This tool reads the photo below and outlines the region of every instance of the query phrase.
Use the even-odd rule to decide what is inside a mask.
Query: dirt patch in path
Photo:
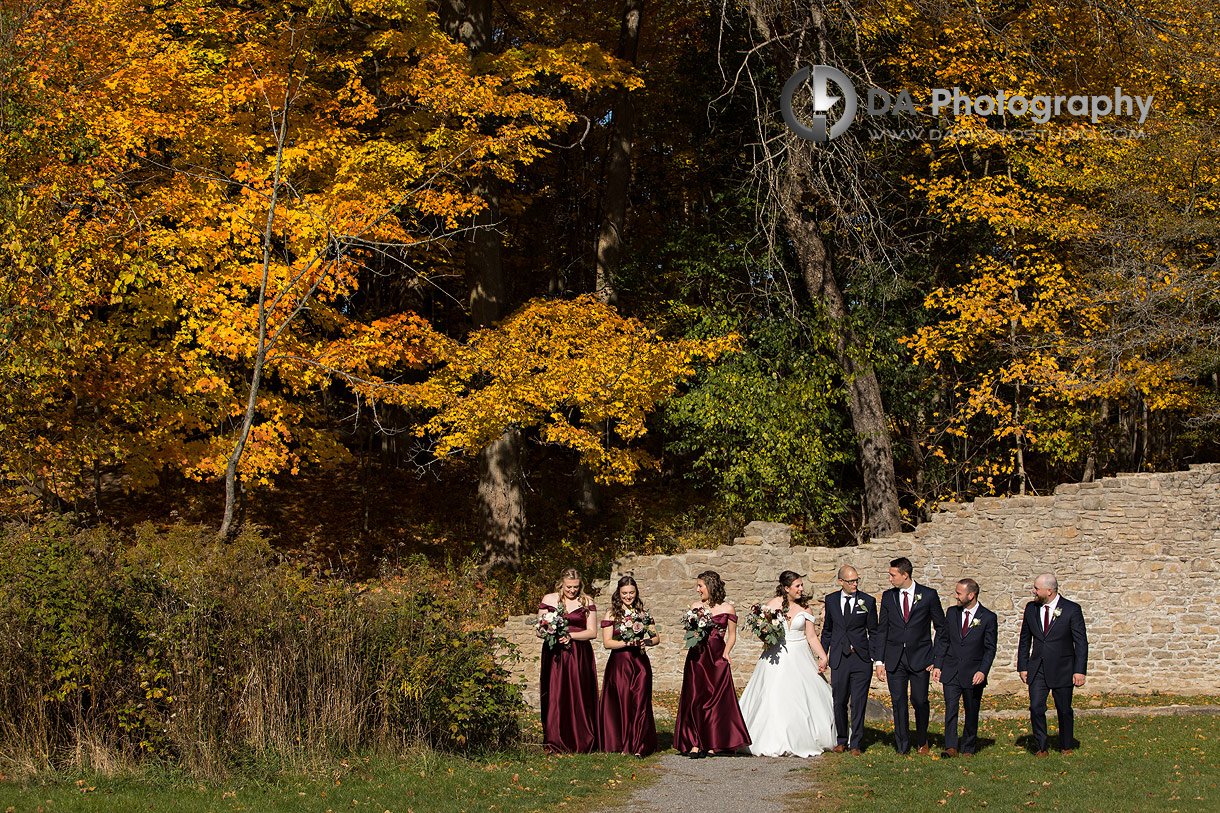
[[[669,752],[661,757],[652,765],[660,776],[617,805],[602,809],[597,813],[651,813],[655,811],[703,813],[713,809],[717,813],[783,813],[787,808],[784,798],[795,793],[808,793],[816,784],[816,768],[823,756],[806,759],[739,756],[709,757],[697,760]]]

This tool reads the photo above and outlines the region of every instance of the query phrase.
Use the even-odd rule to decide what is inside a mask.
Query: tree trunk
[[[621,88],[616,92],[612,117],[613,123],[605,173],[604,192],[602,200],[602,219],[596,246],[595,294],[601,302],[617,305],[616,278],[620,270],[631,173],[634,125],[634,104],[628,88]],[[620,58],[634,65],[637,58],[643,0],[624,0],[618,54]],[[591,469],[581,461],[577,463],[575,500],[578,510],[588,517],[600,513],[601,489]],[[598,426],[600,431],[605,432],[605,426]]]
[[[503,568],[515,571],[520,568],[526,521],[521,455],[522,443],[519,431],[514,426],[480,452],[479,463],[478,511],[483,540],[483,569],[488,570]]]
[[[519,569],[526,525],[522,466],[523,442],[517,427],[509,427],[499,438],[480,451],[477,509],[483,543],[483,568],[487,570],[502,567],[514,570]],[[506,307],[506,289],[501,254],[502,240],[498,225],[500,218],[499,180],[491,173],[485,173],[473,191],[486,203],[485,208],[475,216],[471,242],[467,251],[467,273],[470,312],[474,328],[489,327],[502,318]],[[492,0],[442,0],[439,11],[443,30],[477,54],[492,44]]]
[[[620,268],[631,168],[634,108],[631,95],[627,88],[618,88],[613,107],[613,122],[602,203],[603,214],[597,242],[596,259],[596,295],[603,302],[616,305],[617,299],[615,280]],[[642,0],[624,0],[618,57],[634,65],[637,59]]]
[[[802,189],[795,169],[790,162],[780,181],[780,208],[787,233],[792,241],[809,295],[816,301],[820,300],[834,326],[836,357],[848,387],[849,409],[858,446],[864,483],[866,509],[871,537],[893,537],[902,530],[888,419],[884,411],[879,384],[871,364],[859,357],[859,342],[848,320],[848,311],[838,284],[831,270],[827,252],[816,223],[803,217],[801,209]]]

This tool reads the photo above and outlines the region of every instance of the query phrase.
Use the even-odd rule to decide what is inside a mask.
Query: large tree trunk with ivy
[[[484,569],[504,568],[514,570],[520,567],[526,524],[523,465],[523,439],[516,427],[509,427],[499,438],[480,451],[477,508],[483,552],[482,563]],[[486,205],[475,217],[467,252],[467,276],[470,312],[474,329],[488,327],[503,317],[506,307],[506,288],[501,256],[502,240],[498,227],[500,212],[499,179],[487,172],[474,189]],[[440,17],[442,28],[476,54],[492,45],[492,0],[441,0]]]
[[[803,214],[800,203],[804,192],[795,169],[790,166],[784,174],[779,196],[779,204],[786,231],[793,244],[805,285],[811,298],[820,302],[833,327],[836,357],[848,389],[848,404],[859,453],[859,461],[863,476],[865,501],[870,537],[888,537],[896,535],[902,528],[888,419],[883,406],[880,386],[874,369],[865,356],[860,342],[851,324],[846,304],[832,268],[825,242],[819,232],[817,223]]]
[[[764,156],[758,168],[765,179],[771,207],[796,254],[805,288],[830,322],[837,360],[847,388],[849,411],[859,452],[869,536],[890,537],[902,530],[889,425],[882,401],[881,388],[864,346],[854,330],[832,256],[824,229],[841,234],[851,242],[849,255],[875,263],[885,237],[851,227],[856,222],[882,222],[864,176],[866,160],[847,138],[828,145],[809,143],[788,130],[777,140],[760,120],[760,134]],[[832,64],[836,51],[822,7],[785,0],[750,0],[746,8],[759,46],[769,57],[782,82],[803,64]]]

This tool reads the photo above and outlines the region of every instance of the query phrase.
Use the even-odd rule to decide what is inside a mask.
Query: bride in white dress
[[[815,633],[815,618],[805,609],[802,601],[803,583],[799,574],[785,570],[780,576],[775,598],[766,605],[782,609],[786,616],[786,641],[764,650],[740,699],[739,704],[752,741],[747,751],[754,755],[811,757],[834,747],[836,739],[831,688],[821,674],[827,666],[828,658]]]

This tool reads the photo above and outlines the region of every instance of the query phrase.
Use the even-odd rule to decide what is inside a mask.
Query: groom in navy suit
[[[829,658],[837,743],[833,751],[840,754],[849,748],[854,756],[861,753],[866,706],[872,677],[871,656],[871,639],[878,626],[876,601],[873,597],[858,591],[860,578],[857,571],[849,565],[844,565],[837,571],[841,589],[826,596],[821,643]],[[850,741],[848,735],[848,706],[849,698],[851,709]]]
[[[1017,669],[1022,680],[1029,686],[1031,720],[1038,756],[1046,756],[1048,751],[1048,735],[1045,715],[1048,693],[1053,695],[1059,723],[1059,742],[1062,753],[1068,755],[1072,751],[1074,714],[1071,706],[1073,690],[1084,686],[1087,666],[1088,644],[1083,615],[1080,605],[1059,595],[1056,576],[1044,572],[1034,580],[1034,600],[1026,605],[1020,630]]]
[[[946,707],[945,716],[945,748],[942,757],[955,757],[959,754],[957,718],[960,699],[965,709],[960,754],[967,757],[975,752],[981,697],[997,651],[998,621],[996,614],[978,602],[979,586],[975,580],[967,578],[959,581],[955,589],[956,604],[947,610],[945,628],[936,638],[932,680],[942,682]]]
[[[915,715],[917,753],[928,754],[927,731],[930,714],[929,694],[930,672],[933,667],[933,629],[939,639],[944,627],[945,617],[937,591],[912,580],[912,563],[905,556],[890,561],[889,578],[893,587],[882,595],[879,613],[878,635],[874,640],[873,654],[877,678],[887,681],[893,706],[895,748],[901,754],[908,753],[911,745],[908,724],[908,690]]]

